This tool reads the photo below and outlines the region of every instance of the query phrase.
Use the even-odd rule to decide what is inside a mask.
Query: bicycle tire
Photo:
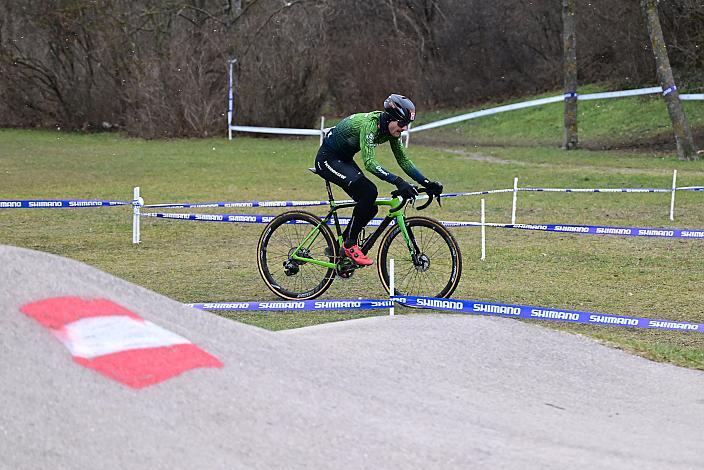
[[[411,259],[409,250],[398,226],[390,227],[384,235],[379,248],[378,257],[378,273],[384,287],[389,291],[389,259],[393,257],[395,261],[395,295],[448,298],[454,291],[460,281],[462,270],[462,259],[459,247],[453,235],[441,224],[433,219],[422,217],[412,217],[405,220],[408,231],[413,234],[422,253],[427,259],[427,266],[416,266]]]
[[[257,261],[260,274],[268,288],[279,297],[289,300],[309,300],[317,297],[329,288],[335,277],[335,270],[310,263],[291,262],[290,255],[316,226],[321,223],[321,219],[313,214],[303,211],[288,211],[274,218],[265,228],[259,240],[257,251]],[[306,257],[316,257],[335,262],[337,255],[337,246],[332,232],[327,225],[321,224],[318,230],[323,239],[316,237],[314,245]]]

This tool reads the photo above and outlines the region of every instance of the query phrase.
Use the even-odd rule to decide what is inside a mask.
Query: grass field
[[[324,199],[324,182],[308,172],[317,148],[317,139],[271,139],[238,137],[230,143],[224,139],[146,141],[109,134],[84,135],[45,131],[0,130],[0,199],[73,198],[130,200],[133,186],[140,186],[146,203],[297,199]],[[453,297],[704,323],[703,240],[675,240],[538,233],[488,228],[487,261],[481,262],[478,229],[452,229],[464,254],[464,275]],[[0,210],[0,243],[47,251],[78,260],[182,302],[196,302],[275,299],[258,276],[254,251],[263,226],[142,219],[142,244],[131,244],[131,210],[127,207],[93,209]],[[678,186],[704,185],[704,162],[680,162],[670,151],[562,151],[536,134],[527,138],[538,145],[527,146],[523,138],[510,139],[519,130],[542,123],[542,118],[517,115],[506,129],[491,121],[464,124],[428,137],[434,145],[416,145],[424,139],[413,137],[410,150],[413,160],[428,176],[443,181],[448,192],[509,188],[517,175],[521,186],[591,188],[642,187],[669,188],[673,169],[678,169]],[[704,229],[704,193],[678,192],[675,223],[668,221],[669,194],[581,194],[519,193],[518,223],[564,223]],[[652,331],[542,323],[546,326],[588,335],[650,358],[704,370],[704,334]],[[385,312],[327,312],[307,313],[226,314],[233,319],[277,330]],[[325,298],[384,297],[375,269],[361,270],[349,281],[336,280]],[[479,198],[452,198],[425,213],[438,219],[479,221]],[[648,114],[639,125],[631,122],[639,116],[629,104],[621,113],[622,127],[616,117],[591,129],[594,135],[615,136],[625,127],[641,125],[645,137],[660,133]],[[510,222],[511,195],[486,196],[488,222]],[[475,136],[483,134],[507,146],[443,145],[442,133]],[[704,126],[703,105],[699,102],[691,120],[695,129]],[[393,158],[386,148],[379,148],[380,160],[395,170]],[[250,213],[278,213],[282,210],[254,210]],[[381,193],[393,188],[380,182]],[[213,210],[238,214],[245,210]]]
[[[578,122],[580,141],[587,148],[630,148],[637,147],[644,152],[650,151],[654,144],[658,147],[671,143],[672,139],[670,120],[662,99],[656,94],[617,99],[580,101],[578,105]],[[492,145],[561,146],[564,129],[562,111],[564,106],[561,102],[545,105],[497,114],[465,122],[461,125],[442,127],[428,134],[422,133],[416,134],[420,140],[435,144],[455,142],[486,146]],[[419,116],[418,125],[458,115],[503,105],[508,103],[484,104],[475,108],[450,111],[436,111]],[[682,101],[689,121],[702,139],[701,130],[704,125],[704,104],[700,101]],[[607,86],[590,85],[579,89],[580,95],[613,90]],[[535,99],[558,95],[562,92],[552,92],[531,98]],[[513,101],[520,102],[526,100],[522,98]]]

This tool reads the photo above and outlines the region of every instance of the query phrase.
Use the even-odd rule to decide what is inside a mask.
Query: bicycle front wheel
[[[419,251],[413,257],[399,227],[394,225],[386,232],[379,248],[378,261],[379,276],[386,289],[389,290],[389,259],[395,259],[395,295],[403,295],[429,297],[449,297],[458,285],[462,269],[461,253],[456,241],[450,232],[438,222],[432,219],[423,217],[406,218],[406,225],[409,236],[414,241]]]
[[[302,211],[290,211],[277,216],[267,226],[260,237],[257,260],[260,273],[268,288],[277,295],[285,299],[294,300],[306,300],[315,298],[324,292],[333,282],[335,274],[334,269],[322,266],[309,262],[292,259],[293,255],[304,258],[331,262],[335,262],[337,252],[333,234],[329,228],[315,215]]]

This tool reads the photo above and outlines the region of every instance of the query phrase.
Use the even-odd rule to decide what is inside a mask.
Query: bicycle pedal
[[[338,271],[337,275],[339,278],[345,281],[349,280],[353,275],[354,274],[354,270],[351,271],[339,272]]]

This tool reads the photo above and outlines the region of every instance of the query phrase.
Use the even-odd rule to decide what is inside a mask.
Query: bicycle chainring
[[[337,265],[336,272],[337,276],[343,279],[350,279],[354,273],[354,272],[358,267],[353,261],[347,258],[343,258]]]

